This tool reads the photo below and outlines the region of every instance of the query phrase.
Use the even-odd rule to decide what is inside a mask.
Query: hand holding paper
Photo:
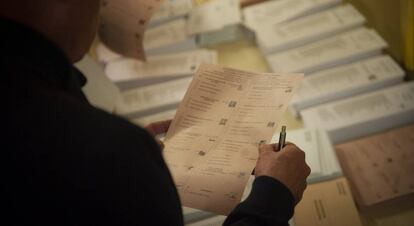
[[[256,162],[258,154],[257,145],[264,140],[269,142],[277,127],[278,122],[282,116],[292,95],[303,75],[299,74],[252,73],[208,64],[202,64],[192,81],[179,107],[165,139],[165,146],[164,155],[174,179],[182,201],[185,206],[215,212],[221,214],[228,214],[239,202],[245,185]]]

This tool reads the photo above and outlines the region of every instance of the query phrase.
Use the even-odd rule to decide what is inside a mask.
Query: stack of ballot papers
[[[365,18],[350,4],[346,4],[324,11],[287,22],[283,23],[270,24],[262,25],[255,30],[257,43],[259,47],[264,54],[268,54],[285,50],[316,41],[322,38],[331,36],[350,29],[360,26],[365,22]]]
[[[301,112],[302,119],[306,127],[321,128],[325,129],[328,133],[333,143],[335,144],[360,137],[383,131],[384,130],[414,122],[414,82],[408,82],[356,96],[306,109]]]
[[[357,204],[361,209],[365,209],[381,205],[403,202],[409,196],[413,197],[414,193],[414,178],[412,174],[414,171],[414,124],[391,130],[382,133],[341,144],[336,146],[337,154],[346,176],[350,182]]]
[[[115,111],[116,113],[129,118],[137,118],[157,113],[176,108],[181,101],[192,79],[191,77],[187,77],[178,79],[137,88],[124,91],[121,94],[120,100],[117,104]]]
[[[325,70],[306,76],[297,92],[294,96],[290,104],[289,108],[293,115],[299,117],[301,111],[307,108],[349,97],[366,92],[397,84],[402,82],[405,74],[398,64],[389,56],[384,55],[367,59],[359,62]]]
[[[265,2],[246,7],[243,10],[244,25],[250,29],[254,31],[262,26],[266,26],[279,23],[284,22],[319,11],[333,6],[340,3],[340,0],[279,0],[275,1],[265,1]]]
[[[121,55],[115,52],[110,49],[104,44],[100,42],[99,44],[98,42],[96,49],[97,59],[100,64],[104,67],[110,62],[115,61],[119,59],[123,59],[124,57]]]
[[[338,179],[332,180],[325,182],[313,184],[308,186],[305,191],[302,199],[295,208],[294,219],[294,224],[297,226],[362,226],[358,211],[353,200],[352,194],[346,179],[344,178],[340,178]]]
[[[105,71],[106,75],[123,90],[139,87],[170,80],[186,76],[192,76],[200,64],[205,63],[217,63],[217,55],[216,51],[210,50],[200,49],[196,50],[169,54],[164,54],[149,56],[146,62],[140,61],[134,59],[128,58],[119,59],[106,64]]]
[[[189,50],[197,48],[196,37],[187,33],[187,19],[181,18],[163,24],[158,26],[147,29],[144,35],[144,39],[143,43],[144,49],[146,54],[150,55],[157,54],[163,54]]]
[[[292,131],[288,131],[287,135],[286,140],[296,145],[305,152],[306,156],[306,161],[311,169],[311,173],[307,180],[308,183],[313,183],[341,176],[342,175],[342,171],[340,167],[333,147],[327,134],[323,129],[311,128],[306,128]],[[272,143],[278,142],[279,135],[277,133],[272,139]]]
[[[161,24],[175,19],[182,18],[185,16],[192,10],[193,6],[192,0],[165,0],[157,10],[152,16],[148,25],[150,27],[157,26]]]
[[[269,55],[266,57],[269,65],[273,71],[282,72],[302,72],[306,74],[309,73],[335,66],[356,61],[361,59],[380,54],[382,50],[387,46],[386,42],[379,36],[377,32],[371,29],[363,28],[359,28],[357,29],[305,45],[300,47],[274,54]]]
[[[210,1],[195,8],[190,12],[188,22],[188,34],[197,34],[198,45],[204,47],[209,46],[213,46],[220,43],[238,40],[244,36],[244,30],[241,24],[241,17],[240,4],[239,0],[217,0],[213,1]]]

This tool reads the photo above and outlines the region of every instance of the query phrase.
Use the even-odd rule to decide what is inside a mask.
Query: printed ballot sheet
[[[226,215],[239,203],[243,190],[255,164],[258,154],[257,146],[260,141],[270,141],[292,95],[303,78],[302,74],[251,73],[209,64],[201,64],[187,91],[165,138],[164,156],[172,174],[184,206],[190,207]]]
[[[126,56],[145,60],[145,56],[143,44],[144,31],[151,17],[160,6],[163,1],[161,0],[153,0],[149,1],[145,0],[102,0],[101,10],[100,25],[98,32],[101,40],[111,49],[116,52]]]
[[[414,170],[414,154],[413,150],[414,144],[414,124],[395,129],[382,133],[349,142],[336,146],[337,153],[346,175],[349,179],[354,192],[356,196],[356,201],[360,207],[368,207],[372,205],[414,193],[414,177],[411,175]]]

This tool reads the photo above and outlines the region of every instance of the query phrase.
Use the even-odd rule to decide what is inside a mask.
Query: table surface
[[[263,55],[257,47],[253,40],[244,39],[235,42],[220,44],[211,49],[218,51],[218,63],[222,65],[239,69],[256,72],[269,72],[270,70]],[[414,226],[414,203],[412,204],[408,204],[396,206],[396,205],[367,213],[366,212],[362,213],[360,211],[360,216],[364,226]],[[288,130],[292,130],[302,128],[303,124],[301,120],[296,118],[287,110],[278,127],[277,131],[280,130],[281,125],[286,125]]]
[[[255,72],[270,72],[270,70],[263,55],[257,47],[254,41],[246,38],[241,40],[233,42],[220,44],[209,49],[217,50],[218,56],[218,63],[221,65],[238,69]],[[414,226],[414,204],[407,204],[405,205],[395,206],[395,205],[388,208],[370,212],[368,213],[359,213],[364,226]],[[281,125],[287,125],[287,131],[302,128],[304,123],[299,119],[296,118],[287,110],[280,122],[276,131],[280,130]],[[95,52],[97,41],[96,39],[89,53],[92,57],[96,59],[96,52]]]

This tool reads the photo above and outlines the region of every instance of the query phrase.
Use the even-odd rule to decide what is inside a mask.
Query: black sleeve
[[[223,225],[224,226],[263,226],[287,226],[289,219],[293,216],[294,204],[294,197],[285,185],[273,178],[265,176],[261,176],[256,178],[253,184],[251,192],[247,199],[239,204],[229,215]]]

